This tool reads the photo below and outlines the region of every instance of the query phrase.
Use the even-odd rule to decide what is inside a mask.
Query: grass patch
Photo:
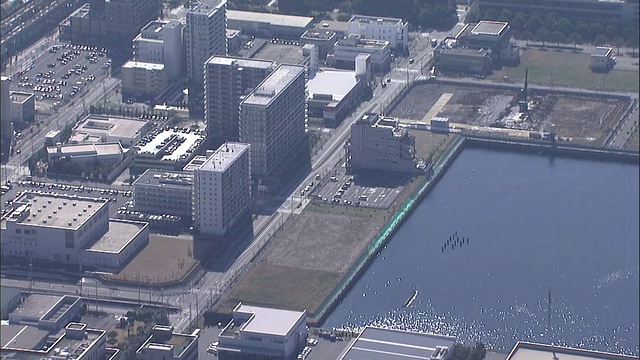
[[[231,309],[239,302],[259,306],[301,311],[307,309],[312,314],[340,280],[343,274],[330,272],[277,266],[260,263],[251,271],[247,277],[237,288],[220,309]]]
[[[640,91],[639,71],[624,71],[615,69],[607,73],[593,73],[589,67],[590,61],[590,53],[566,51],[545,51],[529,48],[522,53],[520,66],[514,67],[504,67],[488,77],[495,81],[503,81],[505,76],[509,77],[509,82],[524,83],[525,69],[528,69],[528,79],[529,83],[546,86],[561,87],[568,87],[609,91],[623,91],[636,92]]]
[[[328,214],[341,215],[351,217],[363,217],[368,218],[374,216],[389,214],[391,210],[363,207],[343,205],[333,204],[316,201],[307,206],[304,211]]]

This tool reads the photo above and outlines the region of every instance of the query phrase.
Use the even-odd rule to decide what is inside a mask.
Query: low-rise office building
[[[134,190],[134,198],[136,209],[141,212],[152,214],[166,214],[179,216],[185,219],[191,219],[192,215],[192,201],[193,173],[181,171],[166,171],[151,169],[144,172],[141,176],[137,178],[133,184]]]
[[[11,113],[11,117],[10,121],[13,122],[16,128],[24,128],[27,122],[33,122],[35,119],[35,96],[31,93],[16,91],[10,91],[11,107],[10,105]]]
[[[512,31],[508,22],[483,20],[477,23],[468,23],[454,36],[456,47],[475,49],[491,50],[491,59],[494,63],[502,65],[516,65],[520,62],[519,53],[519,47],[513,42],[511,42]]]
[[[320,59],[325,59],[327,55],[333,48],[338,39],[337,33],[331,30],[327,30],[322,28],[313,28],[306,31],[300,38],[301,44],[315,44],[318,48],[318,55]]]
[[[357,56],[361,54],[369,54],[371,57],[371,63],[374,70],[381,71],[386,71],[390,69],[391,59],[391,49],[389,41],[380,40],[364,39],[355,35],[347,38],[340,39],[335,45],[333,50],[327,57],[327,64],[340,68],[351,69],[355,69],[355,61]]]
[[[98,138],[100,143],[108,143],[119,142],[122,146],[127,148],[131,147],[140,141],[141,137],[145,135],[149,130],[149,124],[147,120],[131,118],[103,115],[89,114],[73,129],[72,138],[77,134],[87,134],[81,137],[93,142],[93,138]]]
[[[323,118],[326,126],[334,126],[342,121],[361,101],[364,95],[368,85],[365,76],[359,77],[357,71],[322,69],[316,76],[308,81],[308,113],[310,117]]]
[[[403,19],[393,18],[388,18],[371,16],[353,15],[348,24],[348,35],[357,35],[365,39],[370,39],[388,41],[392,48],[405,51],[408,47],[408,22],[403,22]]]
[[[97,163],[103,165],[112,165],[123,161],[124,157],[123,149],[119,142],[109,143],[98,143],[96,141],[92,143],[87,143],[64,145],[59,144],[47,147],[47,159],[49,163],[55,162],[64,158],[68,159],[71,163],[80,164],[93,164]],[[83,138],[84,143],[87,139]]]
[[[414,172],[419,170],[415,156],[415,139],[409,132],[408,128],[400,127],[397,119],[383,117],[376,114],[368,113],[354,123],[351,127],[351,136],[349,141],[345,146],[347,171],[356,172],[361,169],[366,169],[405,172]]]
[[[227,28],[232,29],[240,30],[244,33],[256,36],[295,39],[299,38],[305,31],[311,28],[313,21],[313,17],[298,16],[257,12],[231,10],[227,10]]]
[[[122,66],[122,92],[123,96],[155,96],[163,92],[168,85],[167,75],[164,64],[151,63],[147,62],[129,61]]]
[[[616,60],[613,54],[612,48],[608,47],[596,47],[594,51],[591,55],[590,62],[590,68],[595,71],[609,71],[615,66]]]
[[[475,49],[446,45],[438,47],[435,51],[435,59],[434,63],[438,71],[449,72],[447,71],[462,72],[472,74],[489,74],[493,68],[492,59],[492,50]],[[456,40],[447,39],[454,43]]]
[[[233,310],[233,319],[223,329],[219,336],[218,352],[220,360],[247,359],[288,359],[305,346],[308,335],[306,327],[306,310],[301,312],[297,311],[280,310],[254,306],[249,306],[239,303]]]
[[[109,230],[104,234],[92,245],[83,251],[82,264],[85,264],[102,269],[116,270],[121,268],[126,265],[131,258],[142,248],[148,244],[149,236],[148,231],[149,223],[136,221],[125,220],[109,219]]]
[[[152,329],[152,334],[140,347],[136,352],[136,360],[154,360],[161,359],[184,360],[198,360],[198,350],[199,328],[190,334],[176,333],[172,326],[154,325]]]

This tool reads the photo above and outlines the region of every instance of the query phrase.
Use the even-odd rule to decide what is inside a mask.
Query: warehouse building
[[[227,27],[231,29],[241,30],[243,33],[260,37],[270,37],[292,39],[298,39],[304,32],[312,27],[313,17],[298,16],[247,11],[227,10]]]
[[[109,166],[123,161],[124,157],[124,152],[122,147],[119,142],[107,143],[98,143],[99,138],[94,137],[93,141],[88,137],[84,137],[76,136],[76,141],[80,139],[82,143],[76,144],[62,145],[58,144],[54,146],[47,147],[47,159],[49,163],[55,162],[64,158],[75,164],[93,164],[97,163]]]
[[[131,118],[103,115],[89,114],[73,129],[72,136],[73,140],[78,134],[82,134],[82,138],[92,139],[97,138],[99,143],[108,143],[119,142],[123,147],[128,148],[133,146],[140,141],[142,137],[149,131],[149,124],[147,120]],[[81,143],[78,138],[74,140],[78,143]]]

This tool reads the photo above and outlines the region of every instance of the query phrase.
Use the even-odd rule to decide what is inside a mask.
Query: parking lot
[[[10,75],[11,80],[10,91],[16,91],[33,92],[36,97],[36,101],[45,102],[45,107],[59,106],[63,101],[70,101],[75,97],[82,93],[91,82],[99,81],[107,75],[111,62],[107,55],[108,50],[104,48],[72,45],[58,42],[51,45],[46,53],[42,54],[25,68],[19,70],[16,74]],[[36,108],[41,108],[43,104],[37,104]]]
[[[361,172],[356,175],[351,175],[336,173],[314,193],[310,195],[321,201],[329,203],[347,205],[386,209],[390,207],[404,186],[410,178],[411,175],[387,173],[365,172]]]

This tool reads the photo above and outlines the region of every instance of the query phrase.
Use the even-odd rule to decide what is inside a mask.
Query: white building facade
[[[134,40],[134,59],[139,62],[155,63],[164,65],[164,69],[168,81],[173,82],[179,80],[183,74],[185,49],[183,39],[183,34],[186,23],[176,20],[154,20],[145,26]]]
[[[198,168],[194,172],[193,202],[194,206],[194,223],[202,235],[224,236],[228,230],[250,210],[251,194],[249,153],[251,145],[241,143],[227,142],[219,148]]]
[[[348,24],[348,35],[358,35],[365,39],[371,39],[388,41],[393,49],[408,49],[408,23],[400,19],[358,15],[353,15]]]
[[[288,65],[281,65],[266,78],[240,105],[240,141],[251,144],[251,161],[252,177],[266,177],[277,176],[299,151],[305,143],[306,101],[307,96],[306,81],[306,72],[304,66]]]
[[[190,84],[202,85],[204,80],[204,64],[213,55],[227,56],[226,23],[226,11],[227,5],[226,0],[205,0],[207,1],[198,2],[187,12],[186,19],[186,24],[185,37],[187,56],[187,78]]]
[[[167,75],[163,64],[133,61],[129,61],[122,66],[122,92],[125,94],[136,94],[150,96],[155,96],[161,93],[168,85]]]
[[[192,200],[193,174],[189,172],[175,171],[165,171],[152,169],[148,169],[133,183],[134,191],[134,198],[136,209],[141,212],[153,214],[168,214],[190,219],[192,215]]]

